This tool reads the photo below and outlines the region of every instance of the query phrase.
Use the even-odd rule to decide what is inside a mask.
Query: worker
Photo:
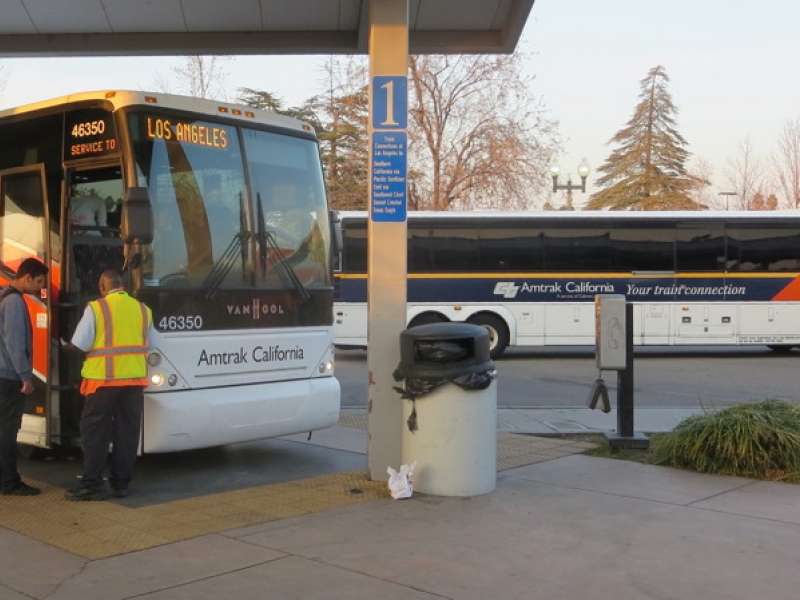
[[[146,358],[150,341],[154,333],[151,309],[127,294],[123,287],[120,274],[112,269],[102,272],[99,283],[100,299],[89,302],[71,340],[71,345],[87,354],[81,372],[83,379],[80,390],[85,399],[80,421],[80,430],[85,470],[78,488],[66,491],[65,498],[72,501],[95,501],[109,498],[103,477],[106,462],[110,463],[109,481],[112,495],[119,498],[127,496],[136,460],[140,438],[143,407],[143,391],[148,383]],[[109,445],[113,448],[109,460]]]

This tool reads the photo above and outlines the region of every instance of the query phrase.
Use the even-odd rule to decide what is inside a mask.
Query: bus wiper
[[[246,229],[246,223],[243,192],[239,192],[240,216],[240,231],[235,235],[226,249],[204,280],[201,286],[201,296],[205,299],[212,299],[224,280],[235,265],[237,253],[240,255],[242,267],[247,264],[249,241],[254,235]]]
[[[211,270],[201,284],[201,294],[202,298],[207,300],[213,298],[222,283],[232,269],[235,265],[238,257],[243,258],[243,248],[245,248],[247,240],[252,236],[252,233],[243,230],[235,235],[222,255],[216,262]]]
[[[267,230],[260,191],[257,195],[257,206],[258,228],[257,237],[262,268],[262,276],[265,276],[268,262],[272,263],[279,272],[281,279],[285,284],[287,278],[302,301],[308,300],[310,295],[283,253],[277,242],[275,234]]]

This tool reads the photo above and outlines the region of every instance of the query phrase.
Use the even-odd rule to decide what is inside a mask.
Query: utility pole
[[[725,192],[719,192],[718,196],[719,195],[725,197],[725,210],[729,212],[729,198],[732,196],[736,196],[737,194],[738,193],[732,191],[729,191]]]

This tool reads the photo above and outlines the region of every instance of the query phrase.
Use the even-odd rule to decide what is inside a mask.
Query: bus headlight
[[[321,375],[328,373],[333,373],[334,369],[334,360],[327,360],[320,363],[318,368]]]
[[[153,373],[149,375],[150,384],[157,387],[163,386],[165,382],[171,387],[177,386],[178,380],[178,375],[174,373],[170,373],[167,377],[162,373]]]
[[[147,361],[148,365],[152,367],[156,367],[160,365],[162,361],[162,355],[157,352],[153,352],[147,355]]]

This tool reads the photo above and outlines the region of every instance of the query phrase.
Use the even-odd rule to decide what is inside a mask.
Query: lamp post
[[[558,179],[561,171],[559,165],[555,161],[551,166],[550,171],[553,181],[553,193],[563,190],[567,191],[567,210],[573,210],[573,199],[572,194],[573,190],[581,190],[582,194],[586,192],[586,181],[590,172],[590,168],[585,158],[584,158],[579,165],[577,170],[582,184],[573,184],[569,175],[566,184],[559,184]]]
[[[731,191],[727,191],[729,192],[719,192],[719,194],[717,194],[725,197],[725,210],[728,211],[729,209],[729,198],[732,196],[736,196],[737,194],[738,193]]]

